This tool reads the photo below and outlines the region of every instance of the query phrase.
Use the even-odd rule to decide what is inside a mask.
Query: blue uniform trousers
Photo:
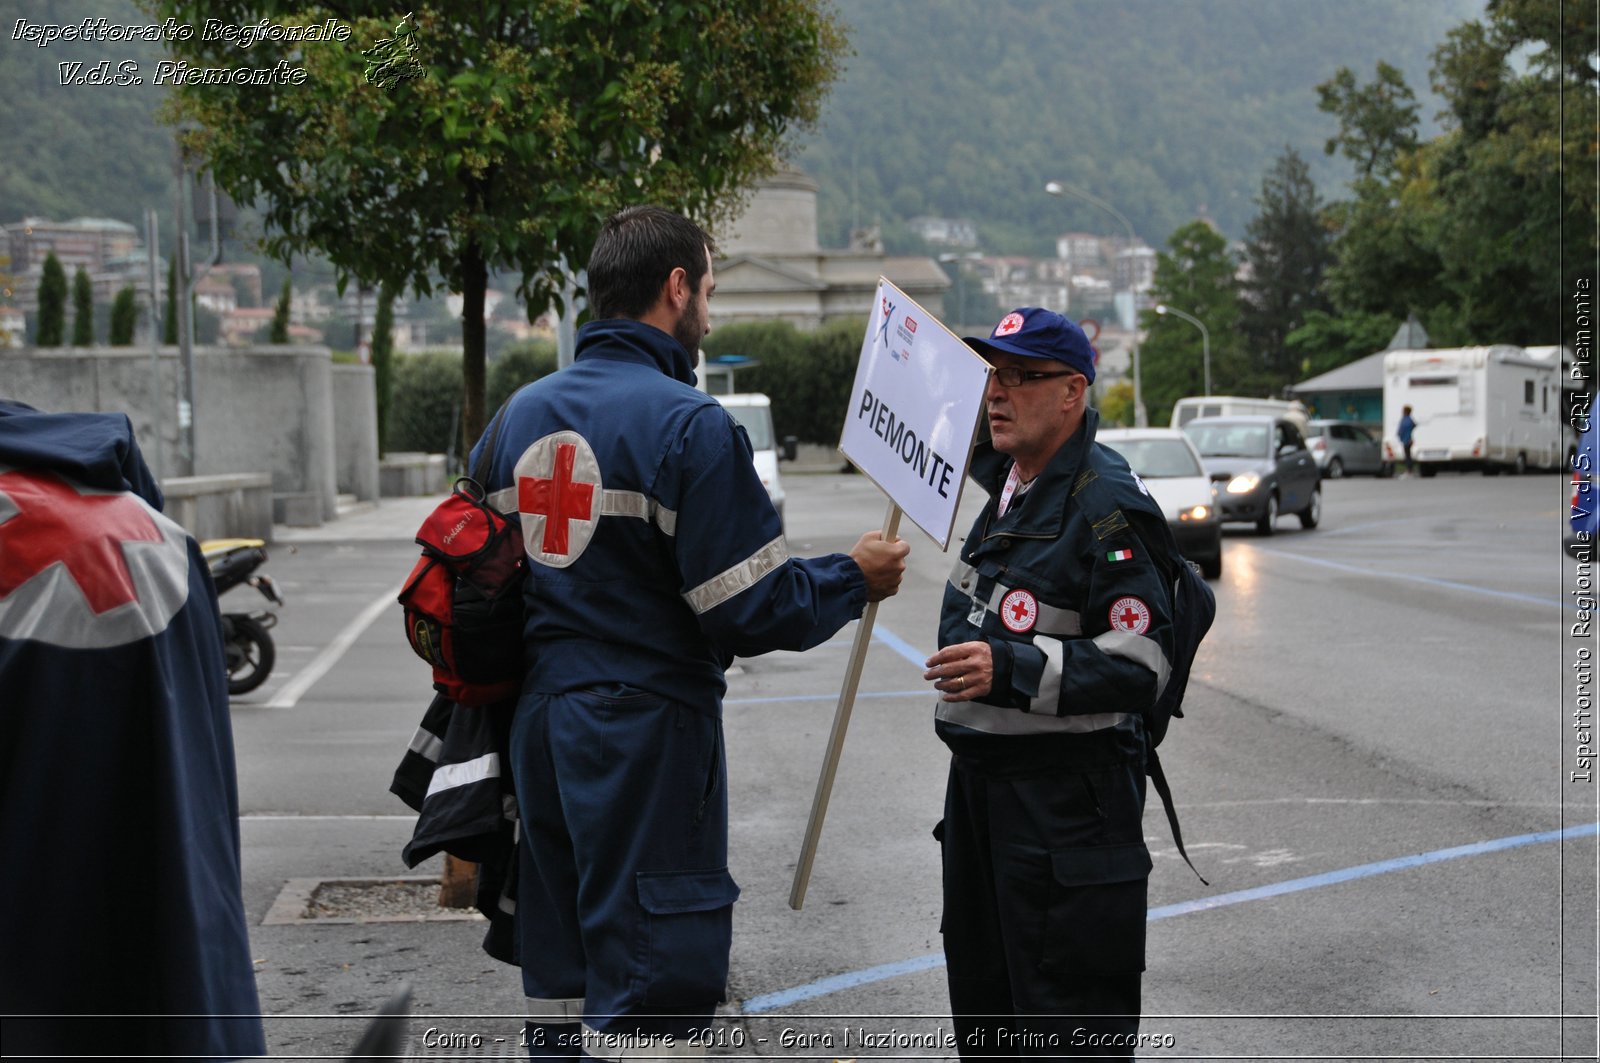
[[[1051,1058],[1081,1055],[1128,1059],[1138,1030],[1150,859],[1142,839],[1143,773],[1138,762],[1091,767],[1033,766],[998,772],[958,756],[953,758],[940,837],[943,853],[944,908],[943,931],[954,1028],[961,1056],[996,1059]]]
[[[731,908],[739,892],[727,870],[726,770],[720,717],[622,684],[555,694],[527,693],[519,701],[511,735],[513,770],[524,835],[517,912],[519,955],[529,1010],[528,1039],[533,1058],[578,1058],[577,1041],[595,1058],[617,1058],[623,1047],[683,1050],[691,1031],[705,1028],[725,993],[731,941]]]

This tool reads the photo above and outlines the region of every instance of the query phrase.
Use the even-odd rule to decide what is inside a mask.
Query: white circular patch
[[[1007,315],[996,327],[992,335],[998,337],[1009,335],[1017,332],[1023,327],[1024,319],[1020,313],[1012,312]]]
[[[1003,624],[1007,629],[1017,633],[1024,633],[1032,630],[1038,618],[1038,606],[1035,598],[1028,590],[1016,589],[1007,594],[1002,601],[999,611]]]
[[[1141,492],[1149,498],[1150,492],[1144,480],[1136,473],[1132,473],[1133,478],[1136,485]]]
[[[600,518],[603,493],[599,465],[591,446],[579,433],[568,430],[550,434],[529,445],[514,467],[514,490],[527,554],[532,560],[553,568],[565,568],[577,561],[591,540]]]
[[[1111,605],[1109,616],[1111,629],[1137,634],[1143,634],[1148,630],[1151,622],[1151,611],[1140,598],[1130,596],[1119,599]]]

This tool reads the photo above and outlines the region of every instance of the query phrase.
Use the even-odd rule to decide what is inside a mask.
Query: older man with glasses
[[[924,674],[940,693],[934,726],[953,754],[942,823],[934,830],[943,847],[944,911],[942,925],[955,1030],[963,1057],[1030,1058],[1082,1055],[1130,1059],[1137,1044],[1150,858],[1142,836],[1146,743],[1143,719],[1167,678],[1172,647],[1170,588],[1181,560],[1159,507],[1119,455],[1094,441],[1099,415],[1087,405],[1095,354],[1079,326],[1050,310],[1025,307],[1006,315],[988,337],[965,340],[995,367],[985,395],[990,440],[978,445],[971,475],[992,496],[968,536],[944,594],[937,651]]]

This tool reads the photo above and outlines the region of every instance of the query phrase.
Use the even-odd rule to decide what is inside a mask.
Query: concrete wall
[[[352,494],[364,501],[377,499],[380,493],[376,403],[373,368],[369,365],[334,364],[332,368],[332,398],[335,432],[336,482],[339,493]]]
[[[370,408],[371,370],[345,375],[336,398],[333,369],[326,347],[267,346],[250,348],[199,348],[195,355],[195,454],[192,470],[180,460],[177,410],[181,368],[176,348],[162,348],[154,368],[148,348],[30,349],[8,352],[0,364],[0,393],[48,411],[115,411],[128,413],[146,457],[159,478],[262,472],[270,474],[274,496],[290,499],[325,520],[335,517],[340,479],[340,442],[366,452],[349,455],[346,475],[354,493],[371,499],[377,495],[375,426],[375,412]],[[352,421],[336,432],[335,401],[340,403],[339,421]],[[357,394],[363,385],[369,393],[364,400]]]
[[[271,542],[273,515],[271,475],[263,473],[229,475],[168,478],[162,485],[165,501],[165,513],[199,540],[218,538],[257,538]]]

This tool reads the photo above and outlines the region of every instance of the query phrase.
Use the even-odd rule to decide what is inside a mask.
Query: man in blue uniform
[[[126,415],[45,413],[0,400],[0,726],[0,922],[0,997],[5,1053],[21,1057],[97,1054],[131,1058],[252,1058],[265,1052],[242,901],[237,791],[220,617],[212,584],[195,542],[161,512],[162,496],[139,453]]]
[[[725,992],[736,886],[728,872],[726,778],[720,714],[725,670],[734,656],[815,646],[899,586],[908,546],[869,531],[849,553],[802,560],[789,557],[781,523],[753,469],[749,439],[717,401],[694,389],[693,358],[708,327],[712,241],[698,225],[658,207],[627,208],[606,223],[586,269],[593,320],[580,330],[574,365],[522,389],[505,410],[488,485],[500,510],[518,515],[529,559],[526,679],[511,734],[511,757],[525,839],[517,911],[531,1056],[563,1058],[637,1055],[695,1054],[688,1035],[707,1025]]]
[[[953,752],[942,824],[945,953],[955,1030],[962,1055],[997,1058],[1087,1055],[1130,1058],[1137,1038],[1150,858],[1142,837],[1145,743],[1142,717],[1166,682],[1172,646],[1170,588],[1177,569],[1161,511],[1120,456],[1095,442],[1098,414],[1086,404],[1095,369],[1093,351],[1079,326],[1052,311],[1025,307],[1008,314],[987,338],[966,341],[996,367],[985,396],[991,438],[974,453],[972,475],[992,496],[966,539],[943,599],[938,652],[928,660],[926,676],[940,692],[935,729]]]

